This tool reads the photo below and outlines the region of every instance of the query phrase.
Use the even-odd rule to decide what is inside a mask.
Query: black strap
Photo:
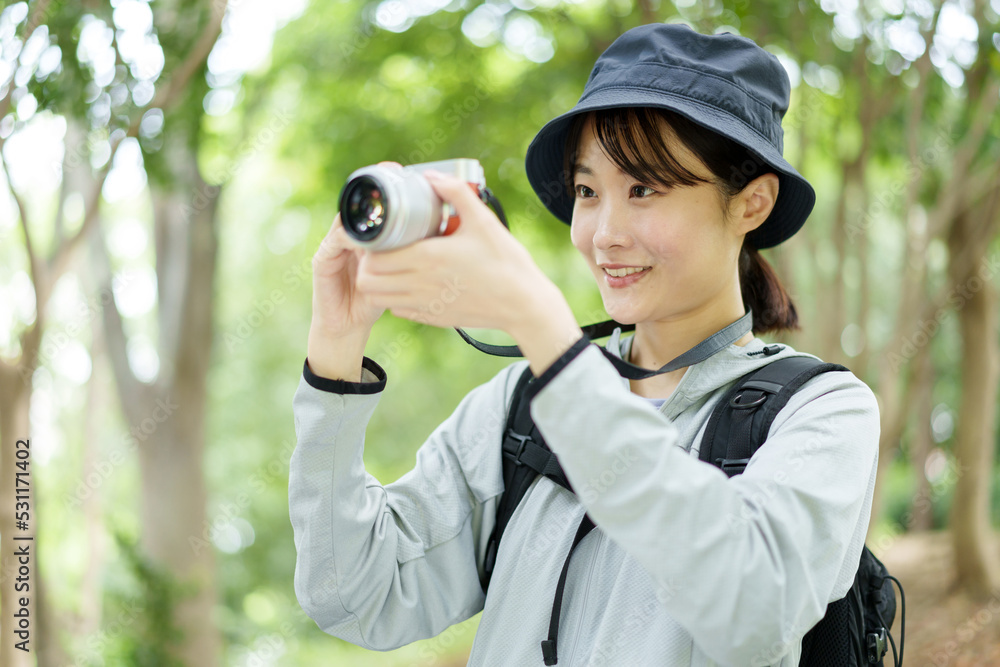
[[[640,380],[694,365],[710,357],[734,343],[752,330],[752,311],[747,311],[741,318],[702,341],[697,345],[656,370],[645,369],[629,363],[605,348],[600,348],[602,352],[615,367],[621,376],[633,380]],[[478,350],[494,356],[517,357],[523,356],[518,346],[505,346],[488,344],[477,341],[460,329],[456,329],[463,339]],[[609,335],[619,326],[624,330],[632,330],[634,326],[627,328],[613,321],[608,321],[583,327],[584,334],[591,340]]]
[[[496,563],[501,538],[519,503],[536,477],[541,475],[573,492],[572,488],[555,455],[549,449],[530,415],[530,401],[524,398],[534,377],[529,368],[525,368],[514,389],[502,444],[504,491],[498,504],[496,524],[488,542],[484,560],[484,574],[481,580],[482,589],[486,592]],[[631,379],[642,379],[697,364],[736,342],[752,329],[752,313],[748,311],[740,318],[657,370],[646,370],[628,363],[605,349],[601,350],[622,376]],[[564,563],[555,594],[548,636],[541,644],[545,665],[556,665],[558,629],[563,594],[570,560],[577,545],[596,526],[585,514]],[[457,329],[462,338],[481,351],[498,356],[521,356],[517,346],[497,346],[479,342]],[[635,326],[623,326],[611,320],[583,328],[587,338],[601,338],[612,334],[615,328],[632,331]]]
[[[549,450],[531,417],[529,402],[522,400],[533,377],[529,368],[525,368],[514,390],[502,446],[504,489],[498,508],[496,525],[488,543],[484,561],[484,573],[481,583],[485,593],[494,568],[502,535],[517,506],[536,476],[540,474],[569,490],[573,490],[554,453]],[[707,338],[656,371],[645,370],[628,363],[606,350],[601,349],[623,376],[635,379],[645,378],[697,364],[732,344],[752,329],[752,314],[749,310],[741,318]],[[519,353],[516,346],[494,346],[480,343],[459,329],[460,336],[476,348],[489,353],[507,356]],[[611,320],[585,328],[594,336],[609,336],[619,325]]]
[[[849,370],[841,365],[822,362],[812,357],[801,356],[777,360],[742,377],[720,400],[710,416],[701,444],[699,458],[720,468],[730,477],[742,473],[752,456],[766,439],[773,420],[795,392],[808,380],[824,372]],[[781,348],[771,348],[775,352]]]
[[[496,560],[500,541],[508,523],[520,501],[539,472],[526,465],[517,464],[518,459],[501,454],[504,491],[499,500],[495,526],[488,542],[484,560],[484,575],[481,582],[484,593],[487,591]],[[518,433],[518,424],[524,430],[525,410],[530,420],[530,406],[521,400],[529,383],[533,378],[530,368],[526,368],[517,382],[512,394],[512,401],[508,411],[503,448],[509,448],[507,434]],[[538,433],[532,421],[527,430],[527,434]]]
[[[508,357],[520,357],[524,356],[517,345],[497,345],[485,343],[477,340],[472,337],[461,328],[455,328],[459,335],[469,344],[478,350],[493,356]],[[615,328],[620,328],[622,332],[626,332],[635,330],[635,325],[623,325],[611,320],[584,326],[582,330],[585,336],[592,341],[609,336],[613,333]]]
[[[561,467],[556,456],[545,444],[536,428],[531,428],[531,433],[525,435],[515,432],[516,427],[508,430],[502,445],[502,454],[516,466],[526,466],[535,472],[548,478],[572,492],[572,487]]]
[[[557,646],[558,628],[561,611],[562,599],[570,561],[575,548],[582,540],[595,526],[586,513],[582,518],[572,544],[566,557],[560,574],[553,602],[547,639],[541,642],[544,664],[548,666],[557,664]]]

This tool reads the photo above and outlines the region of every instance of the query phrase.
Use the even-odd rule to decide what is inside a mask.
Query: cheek
[[[665,259],[681,267],[712,265],[724,260],[725,238],[722,219],[716,219],[717,210],[708,206],[699,206],[697,201],[678,200],[672,210],[661,219],[644,226],[650,233],[644,234],[643,243],[649,252],[656,257]]]
[[[685,231],[669,224],[665,224],[661,221],[657,221],[643,228],[649,232],[637,237],[636,241],[652,259],[669,263],[681,263],[685,261],[690,249],[694,244]]]
[[[648,257],[660,265],[660,271],[664,278],[673,283],[686,285],[691,289],[697,289],[709,276],[717,271],[721,258],[719,254],[717,241],[709,234],[703,234],[698,225],[676,225],[662,225],[655,234],[645,235],[641,242]]]
[[[584,216],[574,213],[571,224],[570,232],[571,242],[582,255],[589,258],[592,253],[594,232],[593,227],[587,224]]]

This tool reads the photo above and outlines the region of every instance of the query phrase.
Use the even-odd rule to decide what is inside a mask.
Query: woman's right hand
[[[328,233],[321,243],[312,260],[313,274],[313,328],[324,337],[334,339],[345,337],[367,337],[374,323],[386,309],[372,305],[365,295],[358,293],[355,286],[359,265],[365,251],[351,242],[344,229],[338,212]]]

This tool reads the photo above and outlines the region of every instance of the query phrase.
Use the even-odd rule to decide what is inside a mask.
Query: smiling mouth
[[[603,269],[606,274],[613,277],[623,277],[649,270],[652,267],[630,267],[626,268],[616,268],[618,269],[606,268]]]

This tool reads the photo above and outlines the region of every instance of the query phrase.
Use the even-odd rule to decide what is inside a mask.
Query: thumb
[[[466,220],[478,220],[484,212],[492,216],[493,214],[476,193],[474,186],[454,176],[431,170],[423,173],[434,191],[442,200],[454,207],[457,214],[464,224]]]

